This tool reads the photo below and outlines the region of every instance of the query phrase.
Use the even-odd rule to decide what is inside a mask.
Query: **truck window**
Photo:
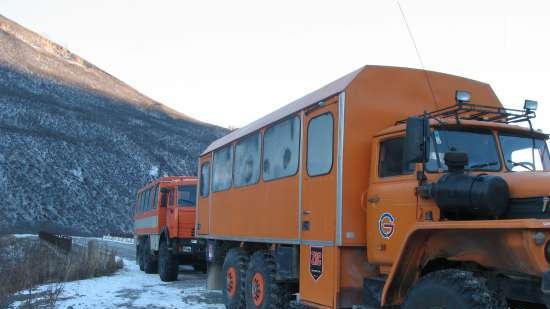
[[[206,162],[201,165],[200,183],[200,193],[201,197],[206,197],[209,195],[210,187],[210,162]]]
[[[326,113],[312,119],[308,125],[307,160],[307,170],[309,176],[317,176],[329,173],[332,168],[333,160],[333,117],[331,113]]]
[[[214,152],[213,173],[212,190],[216,192],[228,190],[231,186],[232,180],[233,151],[233,145],[229,145],[219,150]]]
[[[433,132],[430,143],[429,160],[426,166],[429,172],[447,171],[447,166],[445,165],[444,158],[445,153],[453,151],[464,152],[468,154],[469,162],[466,168],[470,170],[491,171],[499,171],[501,167],[500,159],[497,149],[495,138],[492,132],[488,130],[477,130],[473,131],[461,130],[448,130],[438,129]]]
[[[173,188],[171,189],[170,190],[168,194],[168,204],[170,205],[174,205],[174,199],[175,201],[174,194],[175,196],[174,191],[174,189]]]
[[[196,188],[195,184],[190,186],[178,186],[178,206],[183,207],[194,207],[196,204]]]
[[[143,206],[142,192],[141,192],[139,193],[138,193],[137,197],[138,201],[137,210],[136,212],[142,212]]]
[[[399,137],[401,138],[397,138],[384,141],[380,144],[379,175],[381,177],[388,177],[404,175],[410,174],[414,172],[414,164],[412,164],[405,166],[403,162],[404,137]]]
[[[234,180],[234,187],[240,187],[255,184],[259,180],[260,170],[260,134],[256,133],[240,141],[236,144],[235,151]]]
[[[143,190],[142,197],[143,204],[142,207],[142,211],[146,211],[148,210],[149,198],[149,190],[145,190],[144,192]]]
[[[152,197],[151,204],[151,208],[149,209],[155,209],[157,208],[158,200],[158,196],[159,188],[160,187],[156,186],[151,189],[152,190],[154,191],[151,193]]]
[[[527,136],[500,133],[500,142],[507,168],[511,171],[550,171],[550,160],[548,148],[546,141],[540,138],[535,138]]]
[[[266,181],[278,179],[296,174],[298,170],[299,158],[300,134],[300,119],[296,116],[274,125],[266,130],[264,134],[263,151],[263,177]]]

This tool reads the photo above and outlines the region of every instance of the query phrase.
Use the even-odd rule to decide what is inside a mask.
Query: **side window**
[[[210,162],[206,162],[201,165],[200,181],[200,196],[202,197],[206,197],[209,195],[210,189]]]
[[[317,176],[329,173],[332,168],[333,160],[333,117],[331,113],[327,113],[313,118],[308,125],[307,160],[307,170],[309,176]]]
[[[157,208],[158,200],[158,196],[159,188],[160,187],[156,186],[151,189],[152,190],[153,190],[151,194],[152,196],[152,198],[151,209],[155,209]]]
[[[267,181],[285,177],[296,174],[298,170],[299,158],[300,134],[300,121],[297,116],[281,122],[267,129],[264,134],[263,153],[263,178]]]
[[[137,212],[142,212],[143,210],[143,192],[140,192],[138,195],[138,201]]]
[[[259,179],[260,171],[260,134],[256,133],[240,141],[236,144],[235,151],[234,178],[234,187],[240,187],[256,183]]]
[[[148,207],[149,201],[149,190],[145,190],[142,195],[143,207],[143,211],[147,211],[149,206]]]
[[[379,171],[379,177],[387,177],[404,175],[414,173],[414,164],[410,164],[409,166],[404,166],[403,161],[404,141],[404,137],[389,140],[382,142],[380,146]]]
[[[175,196],[174,192],[174,189],[170,189],[169,193],[168,194],[168,204],[172,206],[174,205],[174,199],[175,201],[174,194]]]
[[[213,173],[212,190],[215,192],[227,190],[231,187],[232,179],[233,152],[233,145],[229,145],[219,150],[214,152]]]

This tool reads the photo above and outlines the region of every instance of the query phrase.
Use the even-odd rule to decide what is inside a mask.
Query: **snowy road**
[[[158,275],[148,274],[141,272],[133,259],[135,255],[133,245],[100,240],[100,242],[117,251],[124,259],[124,268],[112,276],[66,283],[60,300],[57,305],[57,309],[112,308],[127,308],[131,309],[154,308],[225,309],[221,304],[222,300],[221,292],[206,291],[206,275],[195,271],[190,267],[180,267],[178,281],[169,283],[162,282]],[[88,238],[74,241],[78,244],[85,244]]]

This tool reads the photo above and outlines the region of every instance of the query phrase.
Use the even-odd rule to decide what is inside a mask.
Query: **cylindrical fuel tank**
[[[505,180],[498,176],[484,174],[476,175],[471,175],[460,173],[450,173],[443,176],[435,183],[431,185],[430,193],[436,202],[441,211],[443,217],[456,220],[463,219],[491,219],[500,217],[507,211],[509,203],[510,194],[508,186]]]

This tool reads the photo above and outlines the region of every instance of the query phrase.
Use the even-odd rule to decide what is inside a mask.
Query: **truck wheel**
[[[287,284],[277,282],[275,278],[276,274],[276,263],[272,255],[266,251],[257,251],[252,256],[246,274],[246,287],[245,291],[246,297],[246,309],[281,309],[290,307],[291,294]]]
[[[177,261],[169,251],[168,245],[166,240],[162,240],[159,246],[158,269],[159,275],[161,280],[165,282],[169,282],[177,280],[178,272],[178,265]]]
[[[225,276],[225,280],[223,280],[223,297],[227,309],[240,309],[245,308],[245,282],[246,270],[249,258],[245,251],[239,248],[229,249],[224,260],[222,271],[223,276]]]
[[[406,299],[403,309],[460,309],[464,308],[477,309],[504,309],[508,307],[494,295],[486,286],[484,280],[476,277],[470,272],[453,269],[433,272],[420,279],[418,283],[410,290]]]
[[[150,241],[151,240],[147,239],[144,246],[143,251],[143,255],[142,260],[143,258],[144,269],[145,273],[149,274],[153,274],[158,272],[158,265],[153,254],[151,252],[150,245]]]
[[[137,248],[137,255],[136,259],[139,266],[140,271],[144,271],[144,269],[143,250],[141,245],[138,245]]]

